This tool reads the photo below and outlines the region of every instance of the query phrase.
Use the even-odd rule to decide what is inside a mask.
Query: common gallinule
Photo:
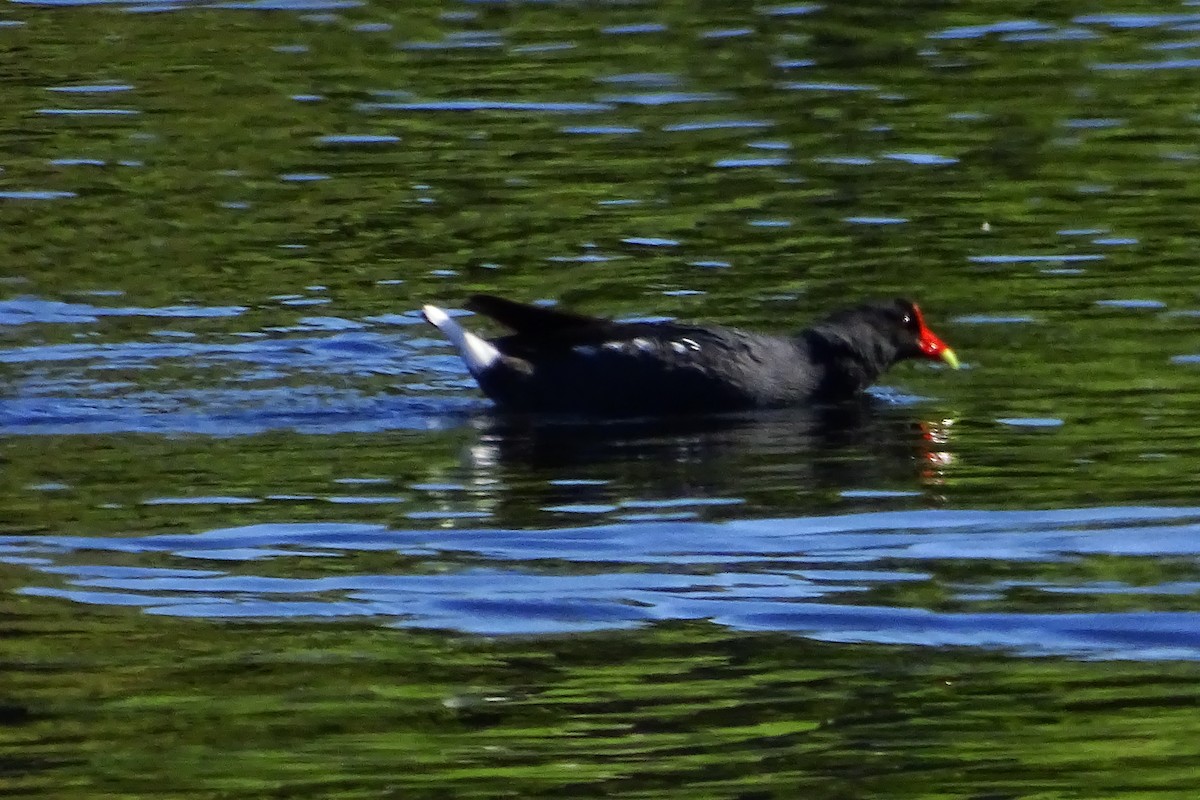
[[[939,359],[957,370],[959,363],[955,353],[927,327],[916,303],[902,299],[866,304],[834,313],[794,336],[771,336],[728,327],[668,322],[619,322],[482,295],[471,296],[465,308],[501,323],[514,333],[488,341],[464,329],[440,307],[424,305],[423,315],[453,343],[484,393],[502,408],[521,411],[568,412],[614,416],[681,414],[839,402],[859,394],[896,362],[911,358]]]

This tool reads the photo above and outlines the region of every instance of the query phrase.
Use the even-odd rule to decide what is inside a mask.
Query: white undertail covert
[[[431,305],[425,305],[422,309],[423,315],[428,322],[440,330],[456,348],[471,374],[477,378],[500,358],[500,351],[490,343],[460,326],[444,309]]]

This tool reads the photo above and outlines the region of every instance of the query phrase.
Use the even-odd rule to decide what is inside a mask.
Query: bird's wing
[[[470,297],[465,305],[467,309],[495,320],[525,339],[535,340],[600,336],[614,327],[614,323],[606,319],[517,302],[493,295],[475,294]]]

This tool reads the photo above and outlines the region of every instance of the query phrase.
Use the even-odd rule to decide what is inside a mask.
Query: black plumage
[[[833,314],[795,336],[771,336],[723,326],[678,323],[620,322],[520,303],[489,295],[473,295],[465,306],[508,327],[513,333],[487,342],[462,329],[441,310],[426,306],[426,316],[455,342],[484,393],[502,408],[525,411],[568,412],[614,416],[684,414],[837,402],[858,395],[896,362],[908,358],[940,359],[956,367],[954,352],[928,330],[916,305],[906,299],[867,304]]]

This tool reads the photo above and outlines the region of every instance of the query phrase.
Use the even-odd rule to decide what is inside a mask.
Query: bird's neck
[[[828,390],[834,393],[850,395],[860,393],[876,381],[898,359],[895,346],[881,337],[856,336],[843,330],[816,326],[800,334],[809,351],[825,368],[824,382]]]

